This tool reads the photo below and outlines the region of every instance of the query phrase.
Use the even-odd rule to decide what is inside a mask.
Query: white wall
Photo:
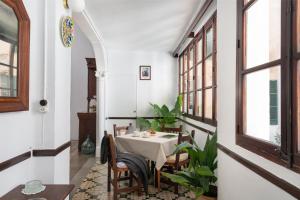
[[[79,122],[77,114],[79,112],[87,112],[87,81],[88,71],[86,62],[85,58],[93,58],[95,57],[93,49],[89,41],[79,28],[76,24],[75,29],[75,41],[72,47],[71,70],[71,140],[78,140],[79,132],[78,133],[79,127]]]
[[[0,163],[32,149],[56,148],[69,140],[70,133],[68,124],[70,120],[70,76],[71,50],[63,47],[60,39],[59,24],[61,16],[69,14],[63,7],[61,0],[48,1],[47,5],[48,11],[48,16],[44,14],[44,1],[36,0],[23,0],[31,21],[30,58],[30,85],[29,92],[30,106],[29,111],[22,112],[0,113]],[[40,179],[47,183],[68,183],[69,179],[69,168],[64,166],[68,166],[69,160],[69,150],[67,149],[56,158],[51,157],[35,158],[31,158],[10,168],[0,172],[0,196],[1,196],[16,186],[32,179]],[[49,111],[46,115],[38,112],[39,106],[39,102],[43,97],[44,44],[44,15],[49,26],[48,33],[48,44],[47,62],[49,67],[47,71],[47,98],[49,101]],[[60,176],[60,178],[56,178],[55,175]]]
[[[261,157],[240,147],[235,144],[235,120],[236,68],[236,0],[219,0],[217,7],[217,28],[218,32],[217,37],[217,58],[218,68],[217,72],[218,82],[218,97],[217,101],[218,115],[218,142],[241,156],[258,165],[275,175],[300,188],[300,175]],[[268,199],[277,200],[285,200],[294,199],[293,197],[243,166],[220,151],[218,151],[218,184],[219,190],[218,199],[221,200],[264,200]]]
[[[177,94],[177,76],[178,72],[176,59],[170,54],[166,52],[133,52],[110,50],[108,53],[108,64],[106,76],[106,109],[106,117],[147,116],[153,116],[149,103],[156,103],[160,105],[165,104],[169,106],[173,106],[176,100]],[[144,80],[139,80],[139,65],[151,65],[152,80],[148,81]],[[107,120],[106,127],[107,131],[112,131],[112,126],[114,123],[119,124],[128,124],[130,121],[122,120]],[[115,95],[120,91],[120,95]],[[137,113],[133,113],[135,109]],[[134,124],[135,120],[132,121]]]

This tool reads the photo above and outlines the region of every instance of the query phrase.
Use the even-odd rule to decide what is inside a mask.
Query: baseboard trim
[[[56,156],[63,151],[71,146],[71,141],[69,141],[67,142],[55,149],[39,149],[33,150],[33,156],[36,157],[51,157]]]
[[[226,147],[218,143],[218,149],[244,166],[252,171],[270,182],[280,188],[294,197],[298,199],[300,196],[300,190],[299,188],[284,180],[278,177],[261,167],[253,163],[237,154],[232,151]]]
[[[29,151],[27,152],[26,152],[10,159],[0,163],[0,172],[11,167],[28,159],[31,157],[31,152]]]

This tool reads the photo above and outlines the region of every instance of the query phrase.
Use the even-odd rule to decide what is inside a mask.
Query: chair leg
[[[133,183],[133,174],[130,170],[130,176],[129,174],[130,177],[129,182],[129,186],[132,187]],[[128,173],[128,172],[127,171],[127,173]]]
[[[115,200],[119,199],[117,198],[118,192],[118,173],[114,172],[113,188],[114,191],[113,198]]]
[[[108,166],[108,170],[107,185],[107,191],[110,192],[111,190],[111,168],[109,164]]]
[[[140,180],[137,178],[138,190],[138,196],[141,196],[142,194],[141,189],[142,185]]]
[[[175,184],[175,194],[178,194],[179,187],[178,184]]]

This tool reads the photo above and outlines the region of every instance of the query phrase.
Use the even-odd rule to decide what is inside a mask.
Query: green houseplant
[[[163,127],[173,126],[177,121],[177,117],[179,117],[182,113],[181,114],[182,100],[182,95],[178,96],[175,104],[173,109],[169,109],[166,105],[158,106],[160,105],[150,103],[151,108],[152,107],[155,117],[155,119],[151,121],[143,118],[139,118],[138,117],[137,122],[139,125],[140,129],[144,130],[151,129],[158,131]]]
[[[183,151],[188,153],[190,157],[190,162],[188,168],[179,171],[175,174],[165,173],[161,173],[172,181],[179,184],[193,192],[197,198],[210,199],[216,199],[217,194],[215,185],[217,178],[214,173],[217,167],[217,163],[216,159],[217,155],[217,137],[215,133],[211,138],[208,136],[203,150],[198,146],[194,140],[192,144],[185,142],[177,146],[174,153],[181,152]]]

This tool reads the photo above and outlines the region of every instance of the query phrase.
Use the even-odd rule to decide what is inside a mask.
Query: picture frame
[[[140,66],[139,72],[140,76],[140,80],[151,80],[151,66]]]

